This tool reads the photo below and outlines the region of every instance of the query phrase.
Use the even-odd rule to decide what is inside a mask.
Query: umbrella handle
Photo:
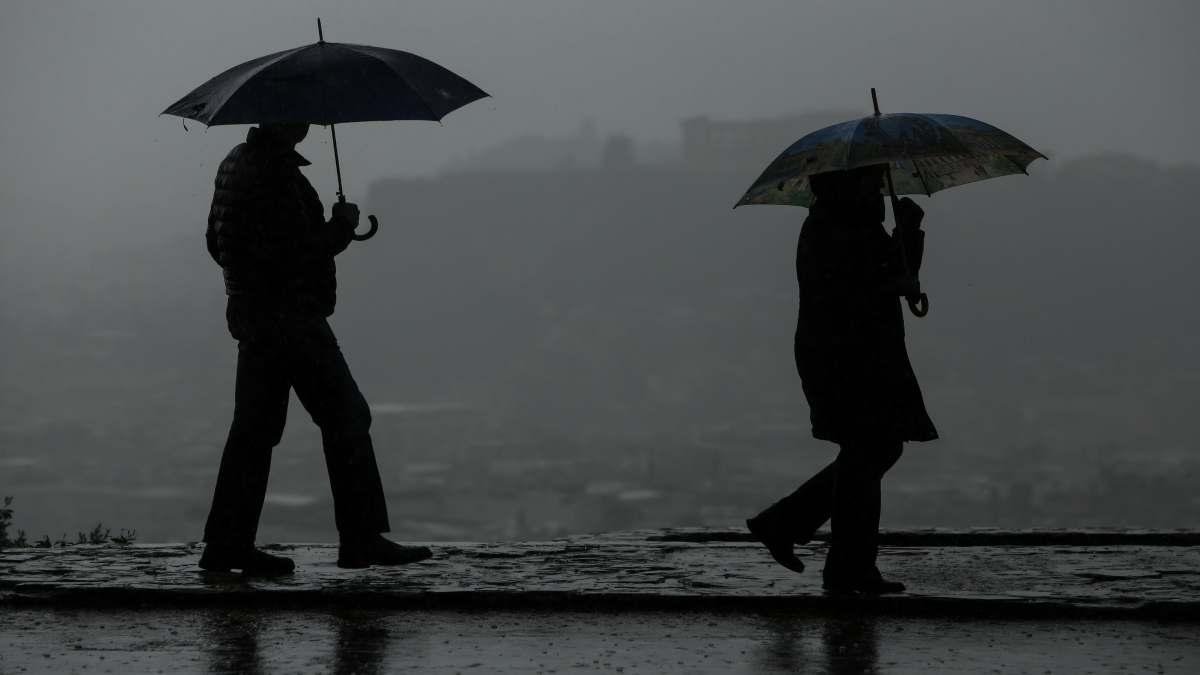
[[[337,197],[340,203],[346,202],[342,188],[342,179],[340,169],[340,162],[338,154],[335,125],[329,124],[335,157],[335,167],[337,175],[338,187]],[[353,233],[351,238],[355,241],[365,241],[373,237],[376,233],[378,229],[378,221],[375,215],[368,215],[370,227],[368,231],[362,234]],[[320,19],[318,19],[318,26],[319,36],[321,33],[321,28]],[[323,43],[323,34],[321,37]]]
[[[923,292],[916,296],[910,296],[905,299],[912,314],[917,317],[923,317],[927,315],[929,310],[929,306],[928,295]]]
[[[351,238],[355,241],[365,241],[373,237],[376,233],[378,229],[378,220],[375,215],[369,215],[368,218],[370,225],[369,230],[362,234],[354,233]]]

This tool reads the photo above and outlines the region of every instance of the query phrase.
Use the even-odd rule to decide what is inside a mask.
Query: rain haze
[[[929,317],[905,319],[909,351],[941,440],[910,446],[886,483],[883,527],[1198,527],[1200,464],[1192,421],[1200,402],[1194,195],[1200,190],[1200,136],[1190,130],[1200,96],[1195,86],[1197,5],[1189,2],[767,2],[510,0],[506,2],[7,2],[0,28],[0,192],[4,207],[0,225],[0,494],[15,496],[14,524],[36,537],[105,526],[136,529],[140,542],[199,539],[231,414],[237,344],[226,333],[222,277],[205,250],[204,232],[217,164],[246,135],[246,125],[208,127],[158,113],[203,81],[245,60],[315,41],[318,15],[330,40],[416,52],[461,74],[491,95],[435,123],[411,121],[338,125],[346,197],[380,218],[380,235],[339,255],[338,309],[330,321],[375,415],[372,429],[396,537],[421,540],[546,538],[571,533],[684,525],[735,526],[830,460],[835,446],[813,439],[791,351],[796,318],[795,245],[805,208],[771,206],[730,208],[771,159],[808,130],[870,113],[869,87],[878,87],[882,110],[955,113],[986,120],[1047,154],[1028,173],[916,198],[928,214],[923,287],[932,299]],[[293,398],[285,440],[276,451],[260,541],[330,540],[336,537],[317,429]],[[327,210],[337,191],[329,133],[316,126],[298,148]]]

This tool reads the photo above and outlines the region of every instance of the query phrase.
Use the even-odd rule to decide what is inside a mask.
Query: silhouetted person
[[[252,127],[245,143],[236,146],[221,163],[208,222],[207,247],[214,260],[222,267],[228,299],[226,315],[229,331],[239,344],[233,421],[223,455],[204,538],[207,544],[199,566],[214,571],[242,570],[246,574],[284,574],[293,571],[293,561],[255,549],[254,543],[266,490],[272,451],[282,437],[292,388],[321,431],[340,541],[338,566],[356,568],[377,564],[400,564],[430,557],[428,548],[400,546],[380,536],[389,529],[385,499],[369,432],[371,416],[326,320],[334,311],[336,288],[334,257],[349,245],[359,214],[355,204],[337,202],[327,223],[319,197],[299,168],[309,164],[294,148],[307,135],[307,123]]]
[[[897,231],[890,236],[883,226],[882,165],[810,176],[815,200],[800,232],[796,263],[799,288],[799,313],[795,341],[795,360],[810,411],[813,437],[839,444],[837,459],[791,494],[747,522],[748,527],[781,565],[798,572],[804,569],[792,546],[808,542],[823,523],[832,519],[832,540],[824,571],[824,587],[832,592],[899,593],[904,584],[882,580],[876,565],[882,475],[899,459],[905,441],[928,441],[938,437],[929,418],[905,348],[901,297],[920,293],[916,277],[923,251],[922,210],[910,199],[899,200]],[[902,236],[912,275],[905,275],[898,238]]]

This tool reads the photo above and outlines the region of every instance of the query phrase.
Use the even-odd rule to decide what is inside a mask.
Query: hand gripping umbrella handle
[[[331,124],[329,125],[335,157],[335,167],[337,176],[338,186],[337,196],[339,202],[344,203],[345,199],[342,187],[342,180],[340,168],[340,161],[338,153],[335,125]],[[376,233],[378,229],[378,221],[375,215],[368,215],[370,227],[368,231],[362,234],[353,233],[351,238],[355,241],[365,241],[373,237]],[[319,35],[321,31],[320,21],[318,18],[318,25]]]
[[[369,215],[368,218],[370,225],[369,230],[362,234],[354,233],[351,238],[355,241],[365,241],[373,237],[376,233],[378,229],[378,221],[375,215]]]
[[[906,300],[911,313],[918,318],[926,316],[929,310],[929,303],[927,294],[923,292],[915,296],[907,296]],[[886,169],[886,178],[894,219],[898,211],[899,200],[896,195],[891,171],[890,161]],[[905,274],[911,274],[911,270],[904,241],[899,231],[899,224],[897,220],[897,240],[899,247],[901,259]]]

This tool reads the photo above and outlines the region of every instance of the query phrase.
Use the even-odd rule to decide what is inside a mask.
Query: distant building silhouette
[[[523,136],[511,139],[451,162],[447,169],[452,172],[470,172],[494,170],[539,170],[580,167],[593,167],[599,164],[603,148],[603,144],[594,120],[588,119],[582,122],[572,136],[563,137]]]
[[[601,160],[601,166],[607,169],[618,169],[629,168],[635,164],[634,140],[626,134],[614,134],[608,138],[605,143]]]
[[[637,141],[627,133],[618,132],[603,136],[594,120],[584,119],[572,135],[560,137],[536,136],[531,135],[514,138],[454,160],[446,168],[451,173],[473,173],[493,171],[554,171],[566,169],[586,169],[623,170],[636,165],[685,165],[691,170],[718,171],[749,175],[747,181],[788,146],[806,134],[826,126],[865,115],[865,111],[818,111],[778,117],[743,120],[719,120],[701,115],[680,120],[680,135],[676,141]]]
[[[706,116],[689,117],[681,121],[683,162],[696,167],[759,164],[761,168],[791,144],[803,136],[822,127],[863,116],[865,112],[847,111],[824,111],[798,114],[780,117],[730,121],[712,119]]]

